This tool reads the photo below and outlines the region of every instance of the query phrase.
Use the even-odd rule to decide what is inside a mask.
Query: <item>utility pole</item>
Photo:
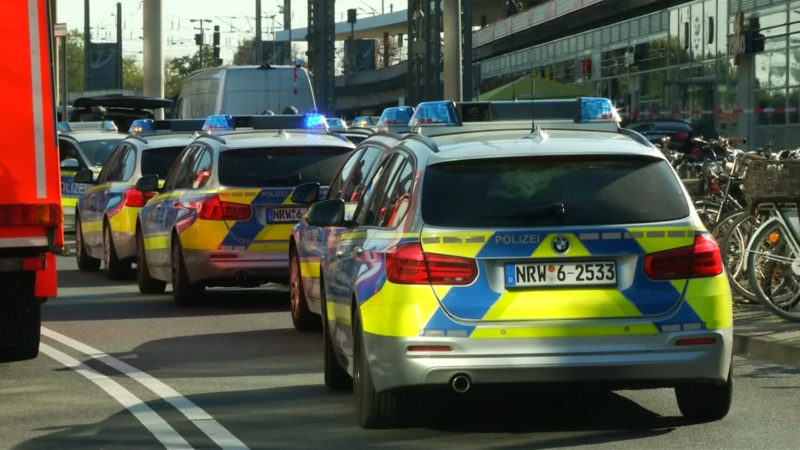
[[[199,26],[200,33],[195,35],[195,41],[199,48],[199,56],[200,68],[204,67],[203,57],[204,35],[204,22],[209,22],[207,23],[213,22],[209,19],[190,19],[190,22],[194,23],[195,22],[200,22],[200,28]]]
[[[348,57],[348,62],[347,75],[349,76],[353,73],[354,69],[355,59],[354,61],[355,47],[354,30],[354,26],[357,20],[357,9],[347,9],[347,20],[351,27],[350,40],[349,44]]]
[[[262,47],[261,24],[261,0],[256,0],[255,29],[255,37],[253,43],[253,64],[261,64],[263,56]]]

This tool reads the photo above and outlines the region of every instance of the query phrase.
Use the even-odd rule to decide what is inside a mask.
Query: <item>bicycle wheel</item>
[[[748,210],[742,209],[729,213],[724,216],[709,230],[713,237],[721,244],[721,242],[728,230],[734,225],[738,223],[742,216],[749,214]]]
[[[747,260],[750,284],[758,299],[771,311],[782,318],[793,321],[800,321],[800,262],[797,250],[789,239],[789,232],[781,222],[772,222],[754,235]]]
[[[737,215],[726,228],[723,236],[718,240],[720,247],[722,260],[727,272],[731,288],[746,301],[757,302],[757,296],[750,287],[747,261],[745,257],[748,244],[759,223],[757,218],[743,210],[744,214]]]

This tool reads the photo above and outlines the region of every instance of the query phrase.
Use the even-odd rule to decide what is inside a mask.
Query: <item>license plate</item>
[[[514,264],[510,263],[505,265],[505,281],[506,287],[566,286],[597,286],[616,285],[617,281],[616,263],[612,261],[592,261],[594,262],[573,263],[569,262],[561,263],[552,262],[546,263],[530,263]]]
[[[308,208],[274,208],[267,210],[267,222],[271,223],[290,222],[298,222],[306,213]]]

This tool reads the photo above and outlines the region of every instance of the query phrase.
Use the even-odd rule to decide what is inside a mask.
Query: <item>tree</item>
[[[165,96],[170,97],[177,95],[185,79],[193,72],[200,69],[219,66],[214,61],[213,56],[213,52],[210,46],[202,46],[202,63],[200,56],[200,49],[193,55],[180,57],[169,60],[165,67]]]
[[[84,91],[84,45],[83,34],[76,29],[68,31],[67,40],[67,91],[71,92]]]
[[[134,56],[124,56],[122,62],[122,89],[143,89],[143,70]]]
[[[252,64],[253,47],[253,43],[254,39],[245,39],[239,42],[237,49],[233,57],[233,65],[248,65]]]

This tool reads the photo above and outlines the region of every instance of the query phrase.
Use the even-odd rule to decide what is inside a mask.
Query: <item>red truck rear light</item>
[[[62,209],[60,205],[56,204],[12,204],[8,205],[0,205],[0,226],[58,226],[62,221]]]
[[[710,235],[706,234],[696,235],[693,246],[646,255],[644,262],[644,271],[647,276],[653,279],[660,280],[696,278],[715,276],[721,274],[723,269],[719,247]]]
[[[419,243],[411,243],[397,246],[386,254],[386,266],[387,278],[390,282],[405,284],[469,285],[477,278],[477,266],[474,259],[429,253],[425,253]]]

